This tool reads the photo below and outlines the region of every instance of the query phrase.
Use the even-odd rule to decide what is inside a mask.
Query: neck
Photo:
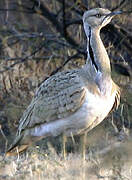
[[[98,71],[102,74],[102,76],[106,77],[110,77],[111,75],[110,61],[107,53],[102,41],[100,37],[100,30],[93,29],[93,31],[92,29],[89,35],[88,45],[87,49],[88,47],[88,55],[92,61],[92,62],[97,70]]]
[[[89,29],[89,32],[87,36],[88,40],[87,47],[88,56],[86,66],[87,68],[89,65],[90,64],[92,64],[92,66],[90,65],[90,72],[92,67],[92,71],[91,75],[95,77],[94,78],[95,81],[99,87],[100,91],[104,93],[105,94],[110,91],[111,78],[111,74],[110,61],[107,53],[102,41],[100,37],[100,31],[98,30],[92,29],[94,30]]]

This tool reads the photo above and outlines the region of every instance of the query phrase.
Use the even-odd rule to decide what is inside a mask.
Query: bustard
[[[95,8],[85,12],[83,16],[83,20],[84,28],[87,38],[87,59],[86,64],[82,68],[58,73],[52,76],[42,83],[38,89],[33,99],[21,118],[15,140],[8,150],[6,155],[13,155],[26,149],[30,145],[34,142],[42,138],[50,136],[57,136],[64,133],[64,137],[73,135],[84,134],[82,150],[83,158],[85,158],[85,143],[84,141],[86,137],[85,134],[90,130],[99,124],[113,109],[118,107],[119,103],[120,96],[120,92],[119,88],[113,81],[111,77],[110,61],[107,53],[102,41],[100,37],[100,29],[109,23],[114,16],[121,13],[120,11],[116,12],[112,12],[106,9],[99,8]],[[65,140],[64,145],[65,147]]]

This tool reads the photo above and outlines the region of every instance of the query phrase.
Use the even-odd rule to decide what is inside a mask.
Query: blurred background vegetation
[[[0,3],[0,125],[1,129],[0,138],[0,152],[3,152],[5,148],[5,140],[3,133],[9,141],[14,137],[18,124],[20,118],[23,112],[31,100],[37,87],[48,77],[62,70],[81,67],[86,62],[86,39],[82,24],[82,15],[86,10],[97,7],[107,8],[113,11],[115,10],[132,11],[132,0],[59,0],[1,0]],[[103,128],[112,129],[111,131],[114,135],[119,133],[126,129],[130,131],[132,127],[132,45],[132,13],[117,16],[112,22],[101,30],[101,37],[105,45],[111,61],[112,73],[113,80],[121,87],[122,94],[120,107],[119,107],[118,111],[112,113],[102,125]],[[95,140],[98,137],[95,135]]]

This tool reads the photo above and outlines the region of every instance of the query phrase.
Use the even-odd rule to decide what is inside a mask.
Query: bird
[[[83,159],[85,159],[85,147],[86,143],[87,133],[104,120],[107,116],[113,109],[117,109],[120,102],[120,89],[116,83],[112,80],[111,75],[110,59],[109,58],[106,50],[102,41],[100,37],[100,30],[109,23],[114,16],[121,14],[121,11],[110,12],[110,10],[101,8],[95,8],[89,10],[85,12],[82,19],[85,33],[87,40],[87,58],[86,62],[84,66],[80,68],[59,72],[53,75],[47,79],[40,85],[35,94],[31,102],[25,111],[20,119],[15,139],[6,152],[7,156],[15,155],[27,149],[31,145],[35,142],[43,138],[50,137],[54,137],[62,135],[63,139],[63,149],[64,157],[66,152],[65,148],[66,138],[72,135],[80,135],[81,139],[81,151]]]

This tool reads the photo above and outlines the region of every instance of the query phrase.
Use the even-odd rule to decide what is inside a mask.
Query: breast
[[[75,123],[78,123],[80,130],[79,132],[81,133],[85,131],[85,130],[89,131],[90,130],[96,126],[104,120],[107,115],[108,115],[112,108],[115,101],[116,92],[114,92],[110,95],[106,96],[98,95],[93,94],[87,90],[85,101],[84,103],[78,112],[76,112],[76,117],[78,117],[79,118],[75,119],[79,121]]]
[[[115,99],[116,92],[114,92],[111,94],[109,94],[104,96],[100,94],[101,95],[96,94],[96,95],[91,93],[88,91],[87,90],[86,97],[85,101],[82,107],[83,109],[87,109],[87,112],[91,118],[93,117],[97,118],[97,117],[101,120],[103,120],[108,114],[112,108],[114,103]]]

